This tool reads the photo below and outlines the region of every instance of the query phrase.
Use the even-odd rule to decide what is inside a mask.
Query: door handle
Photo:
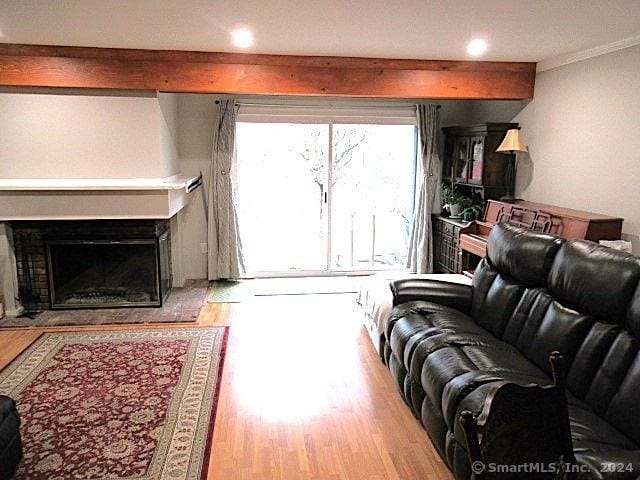
[[[327,204],[328,202],[328,193],[326,192],[324,192],[324,203]]]

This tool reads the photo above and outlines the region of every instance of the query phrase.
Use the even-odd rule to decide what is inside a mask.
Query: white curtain
[[[237,107],[233,99],[219,100],[219,108],[214,127],[212,154],[208,195],[208,280],[223,279],[238,279],[244,274],[245,270],[236,209],[235,192],[236,150],[235,140]]]
[[[416,105],[416,112],[419,132],[420,166],[419,193],[409,248],[408,263],[407,267],[414,273],[433,273],[433,244],[431,214],[435,196],[438,178],[437,174],[439,162],[437,150],[437,137],[439,125],[439,107],[435,105]]]

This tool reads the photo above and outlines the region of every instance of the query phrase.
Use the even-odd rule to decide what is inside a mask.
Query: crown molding
[[[569,64],[610,53],[620,50],[635,46],[640,44],[640,35],[636,35],[622,40],[572,53],[560,55],[543,60],[537,63],[537,72],[541,72]]]

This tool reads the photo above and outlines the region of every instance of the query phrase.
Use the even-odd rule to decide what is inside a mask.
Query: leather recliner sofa
[[[20,420],[15,403],[10,397],[0,395],[0,480],[6,480],[12,477],[16,470],[22,457],[22,443],[19,428],[20,424]]]
[[[459,419],[462,411],[480,412],[492,384],[501,381],[528,384],[548,385],[552,383],[549,355],[554,351],[562,352],[567,364],[566,391],[573,449],[583,479],[640,479],[640,258],[581,240],[567,241],[552,235],[531,232],[506,224],[494,226],[488,240],[487,253],[475,272],[471,286],[428,280],[409,279],[392,282],[394,308],[385,326],[382,356],[407,403],[425,428],[438,452],[459,480],[468,480],[471,476],[464,434]]]

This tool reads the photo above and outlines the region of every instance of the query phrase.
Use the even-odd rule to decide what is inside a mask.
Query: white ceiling
[[[485,38],[490,48],[482,60],[519,61],[552,61],[558,57],[619,42],[626,45],[640,42],[640,0],[321,0],[15,0],[0,0],[0,42],[38,44],[132,48],[219,51],[239,51],[230,43],[230,31],[239,26],[249,27],[254,33],[255,45],[248,51],[257,53],[435,59],[468,59],[465,49],[467,42],[474,37]]]

